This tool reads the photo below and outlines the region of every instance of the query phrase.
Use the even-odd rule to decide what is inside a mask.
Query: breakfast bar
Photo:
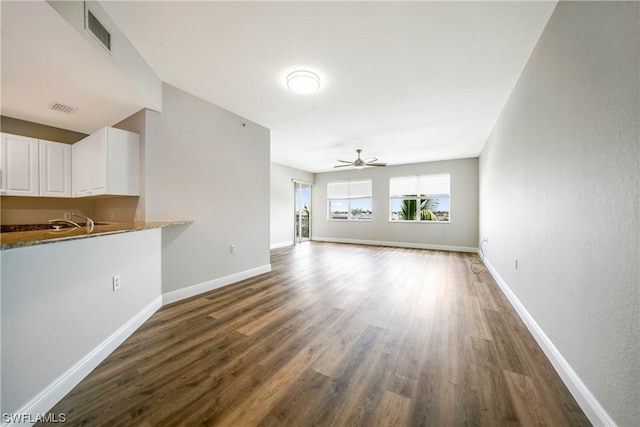
[[[97,223],[90,233],[85,227],[75,228],[67,228],[55,229],[48,224],[3,226],[2,232],[0,234],[0,250],[9,249],[19,247],[53,243],[64,241],[97,237],[114,234],[138,231],[192,223],[192,221],[186,220],[177,220],[172,221],[158,221],[126,223]]]
[[[31,230],[1,233],[1,272],[2,378],[4,390],[2,397],[4,407],[11,413],[42,413],[63,396],[162,305],[162,228],[172,226],[188,227],[192,221],[160,221],[154,222],[120,223],[107,224],[98,222],[89,234],[86,226],[63,229]]]

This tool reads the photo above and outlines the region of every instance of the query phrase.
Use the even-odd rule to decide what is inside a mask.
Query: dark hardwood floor
[[[259,426],[584,426],[588,421],[489,273],[473,274],[469,264],[480,259],[476,254],[311,242],[272,251],[273,272],[163,307],[50,411],[67,415],[67,425],[143,426],[192,425]]]

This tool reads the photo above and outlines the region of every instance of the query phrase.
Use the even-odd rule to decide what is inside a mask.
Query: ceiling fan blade
[[[357,168],[357,169],[361,168],[365,166],[378,166],[383,167],[388,165],[385,163],[375,163],[378,159],[375,157],[370,157],[366,159],[362,160],[360,156],[362,150],[360,149],[355,150],[358,154],[358,158],[354,161],[337,160],[338,162],[345,163],[344,165],[337,165],[333,168],[339,168],[353,166]]]

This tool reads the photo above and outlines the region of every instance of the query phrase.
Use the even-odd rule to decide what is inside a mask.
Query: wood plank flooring
[[[67,414],[67,425],[144,426],[192,425],[255,426],[583,426],[591,425],[488,272],[472,273],[470,264],[479,260],[476,254],[312,242],[300,245],[271,251],[273,272],[163,307],[49,412]]]

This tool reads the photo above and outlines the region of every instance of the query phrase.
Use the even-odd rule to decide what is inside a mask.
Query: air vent
[[[108,31],[100,22],[91,11],[92,10],[87,9],[86,22],[86,26],[88,29],[107,50],[111,52],[111,35]]]
[[[68,106],[58,103],[54,103],[50,105],[50,109],[56,111],[64,113],[69,114],[73,113],[76,109],[73,107]]]

